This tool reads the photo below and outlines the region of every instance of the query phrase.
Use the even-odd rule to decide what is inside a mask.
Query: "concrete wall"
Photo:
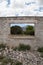
[[[43,46],[43,17],[41,18],[37,18],[37,22],[36,29],[36,36],[37,46]]]
[[[43,46],[43,17],[1,17],[0,20],[0,43],[5,43],[10,46],[16,46],[20,44],[21,43],[27,44],[31,45],[32,48],[35,48],[39,46]],[[34,37],[30,36],[32,37],[28,36],[19,36],[21,37],[17,36],[12,36],[10,33],[10,24],[12,24],[13,23],[34,23],[35,25],[35,36]]]

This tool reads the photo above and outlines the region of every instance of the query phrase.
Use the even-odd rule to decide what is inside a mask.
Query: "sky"
[[[43,0],[0,0],[0,17],[4,17],[15,16],[43,16]]]
[[[10,27],[18,25],[17,26],[23,27],[29,25],[30,26],[34,26],[34,24],[30,24],[32,23],[28,24],[11,24]]]

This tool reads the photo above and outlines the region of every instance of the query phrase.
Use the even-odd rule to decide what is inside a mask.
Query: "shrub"
[[[21,44],[17,47],[13,48],[13,50],[23,51],[30,50],[31,46],[30,48],[30,45]]]
[[[14,61],[13,59],[9,58],[6,58],[2,59],[2,64],[0,65],[9,65],[10,62],[10,65],[22,65],[22,62],[20,62],[16,60]]]
[[[29,31],[25,31],[24,34],[27,35],[35,35],[35,34],[34,30],[27,30]]]
[[[23,28],[19,26],[15,25],[17,26],[12,26],[10,32],[11,30],[11,34],[17,35],[21,34],[25,35],[23,34],[28,35],[35,35],[34,27],[32,26],[26,26],[26,30],[23,30]]]
[[[35,35],[34,27],[32,26],[28,26],[27,25],[26,30],[24,33],[27,35]]]
[[[43,52],[43,47],[40,47],[36,50],[39,52]]]
[[[6,44],[0,44],[0,49],[5,49],[6,48]]]
[[[22,65],[22,62],[17,61],[15,65]]]
[[[11,34],[15,34],[15,35],[19,34],[23,34],[23,31],[21,27],[19,26],[12,26],[11,29]]]
[[[24,50],[30,50],[30,46],[28,45],[20,44],[18,49],[21,51],[22,50],[26,51]]]

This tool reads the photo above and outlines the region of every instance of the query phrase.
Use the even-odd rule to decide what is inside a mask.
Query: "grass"
[[[31,49],[30,45],[20,44],[19,45],[19,46],[12,49],[16,51],[16,50],[20,51],[24,51],[29,50]]]

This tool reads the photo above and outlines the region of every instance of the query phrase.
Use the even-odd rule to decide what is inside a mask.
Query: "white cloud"
[[[39,5],[42,5],[43,7],[43,0],[39,0]]]
[[[41,6],[43,8],[43,2],[42,4],[43,0],[35,0],[37,1],[31,0],[24,0],[26,1],[22,0],[10,0],[9,8],[7,5],[8,4],[7,0],[0,0],[0,16],[33,16],[31,15],[36,16],[38,15],[43,16],[43,9],[40,8]],[[40,11],[40,9],[41,9],[41,10]]]

